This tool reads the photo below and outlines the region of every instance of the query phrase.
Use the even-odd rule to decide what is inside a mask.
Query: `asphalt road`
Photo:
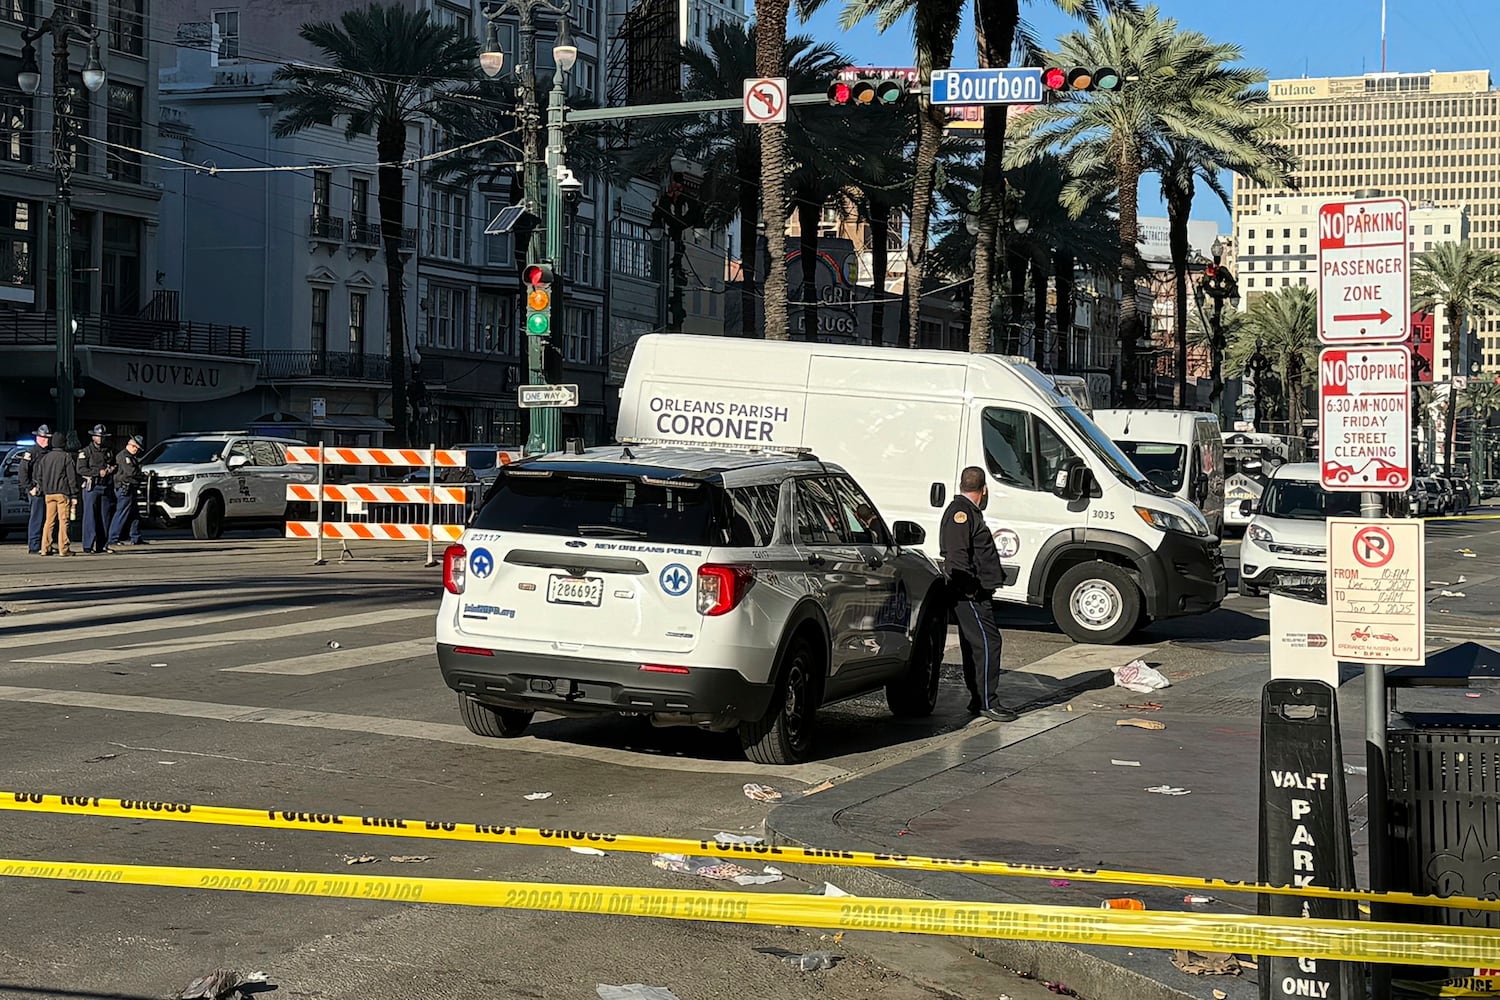
[[[501,743],[465,731],[429,652],[439,573],[422,565],[422,546],[360,544],[349,561],[314,567],[310,545],[261,533],[208,542],[170,536],[114,556],[31,557],[14,540],[0,549],[0,660],[0,787],[66,794],[703,838],[722,832],[759,833],[769,806],[745,797],[745,782],[762,782],[793,796],[849,774],[881,768],[957,739],[970,722],[956,666],[947,677],[938,715],[915,723],[893,720],[877,696],[826,710],[817,760],[784,770],[747,763],[733,738],[620,721],[542,719],[525,738]],[[669,986],[680,999],[1009,996],[1027,1000],[1053,995],[945,940],[853,933],[834,943],[813,930],[8,879],[0,928],[0,997],[161,997],[214,968],[265,969],[282,997],[593,997],[597,983]],[[97,818],[2,813],[0,858],[341,872],[798,893],[822,889],[797,877],[754,890],[656,869],[645,855],[612,852],[601,858],[542,848],[386,839]],[[1007,699],[1039,707],[1068,700],[1077,679],[1142,655],[1173,677],[1202,675],[1265,652],[1266,601],[1233,599],[1211,615],[1153,625],[1127,648],[1076,647],[1037,613],[1017,608],[1006,628]],[[1441,625],[1457,639],[1494,633],[1496,534],[1489,521],[1433,524],[1429,576],[1451,581],[1468,574]],[[832,970],[803,973],[779,956],[818,949],[841,956]],[[430,855],[421,863],[394,863],[391,855]],[[344,858],[364,853],[378,860],[350,867]]]

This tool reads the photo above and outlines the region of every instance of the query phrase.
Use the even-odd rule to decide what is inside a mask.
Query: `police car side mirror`
[[[930,488],[930,505],[934,508],[941,508],[944,506],[946,493],[944,485],[940,482],[933,482]]]
[[[925,542],[925,531],[919,524],[909,521],[896,521],[893,526],[893,536],[895,544],[902,547],[918,546]]]
[[[228,457],[227,465],[230,470],[234,470],[242,467],[248,464],[248,456],[236,454]]]

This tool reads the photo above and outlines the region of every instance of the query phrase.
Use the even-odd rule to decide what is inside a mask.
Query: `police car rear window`
[[[470,526],[477,529],[564,536],[636,539],[666,543],[701,545],[722,544],[714,513],[721,503],[718,487],[700,483],[666,485],[659,480],[647,482],[640,477],[585,476],[555,472],[549,475],[502,475]]]

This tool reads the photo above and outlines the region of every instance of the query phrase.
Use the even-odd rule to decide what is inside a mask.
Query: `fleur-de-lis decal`
[[[1434,894],[1441,897],[1470,896],[1496,898],[1500,893],[1500,853],[1490,850],[1482,843],[1477,829],[1471,826],[1464,839],[1462,848],[1456,853],[1449,851],[1433,855],[1425,871],[1434,884]]]

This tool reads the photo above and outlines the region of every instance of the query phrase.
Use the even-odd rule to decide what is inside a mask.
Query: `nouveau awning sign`
[[[258,364],[257,360],[207,356],[168,352],[135,351],[90,346],[76,349],[80,373],[128,394],[150,400],[172,402],[191,402],[228,397],[254,388]]]

